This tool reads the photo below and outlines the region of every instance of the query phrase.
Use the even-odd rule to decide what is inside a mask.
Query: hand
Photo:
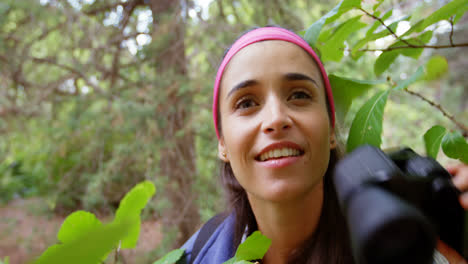
[[[467,264],[466,260],[457,252],[453,249],[440,240],[438,240],[437,245],[437,250],[447,259],[450,264]]]
[[[468,165],[464,164],[458,164],[456,165],[447,167],[447,171],[454,176],[453,178],[453,182],[456,187],[462,192],[460,196],[459,195],[459,200],[462,206],[465,210],[468,210]]]
[[[461,194],[459,198],[460,203],[465,210],[468,210],[468,165],[464,164],[456,164],[458,165],[447,166],[447,171],[454,176],[452,180],[456,188],[460,190]],[[466,260],[457,252],[440,240],[437,243],[437,249],[440,253],[446,257],[449,263],[462,264],[467,264]]]

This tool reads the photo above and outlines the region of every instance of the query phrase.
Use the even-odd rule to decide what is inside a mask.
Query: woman
[[[222,168],[223,183],[227,190],[233,211],[213,233],[196,256],[191,254],[198,232],[184,246],[188,259],[196,263],[222,263],[232,257],[242,238],[258,229],[273,242],[261,262],[266,264],[285,263],[353,263],[347,229],[337,202],[331,175],[335,162],[341,157],[334,128],[334,103],[327,75],[318,57],[303,39],[288,30],[276,27],[266,27],[249,31],[237,40],[226,54],[219,68],[214,87],[213,116],[219,142],[218,146],[219,156],[223,163]]]

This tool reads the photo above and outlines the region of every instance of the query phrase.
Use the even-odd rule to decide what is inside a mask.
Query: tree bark
[[[177,226],[179,233],[175,246],[180,246],[191,236],[199,225],[200,221],[199,211],[196,202],[196,194],[192,188],[195,182],[196,163],[194,137],[194,130],[186,124],[190,119],[190,107],[192,100],[190,94],[181,94],[179,91],[181,83],[180,79],[187,80],[187,63],[185,51],[185,23],[182,17],[180,1],[168,0],[152,0],[150,4],[153,16],[153,39],[166,35],[170,38],[165,49],[157,49],[164,51],[155,56],[158,74],[167,78],[174,78],[168,87],[158,87],[167,90],[163,93],[167,94],[166,102],[155,115],[159,116],[163,115],[167,119],[166,126],[162,129],[164,142],[173,143],[161,150],[161,157],[160,164],[161,174],[169,178],[167,193],[171,202],[174,207],[167,217],[166,225]],[[158,18],[170,14],[171,19],[167,21]]]

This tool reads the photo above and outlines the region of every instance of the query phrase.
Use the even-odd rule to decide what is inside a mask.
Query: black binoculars
[[[375,147],[365,145],[356,149],[337,164],[334,174],[334,181],[340,206],[348,225],[353,253],[356,262],[362,264],[410,263],[427,264],[432,263],[435,246],[438,238],[460,253],[463,253],[464,227],[464,211],[459,202],[458,197],[460,193],[452,183],[450,174],[434,159],[420,156],[408,148],[387,154]]]

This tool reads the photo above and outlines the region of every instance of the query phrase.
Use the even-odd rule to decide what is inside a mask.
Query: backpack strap
[[[222,213],[213,217],[204,224],[200,230],[200,231],[194,243],[189,264],[192,264],[208,240],[217,228],[224,220],[227,216],[227,214],[226,213]]]

